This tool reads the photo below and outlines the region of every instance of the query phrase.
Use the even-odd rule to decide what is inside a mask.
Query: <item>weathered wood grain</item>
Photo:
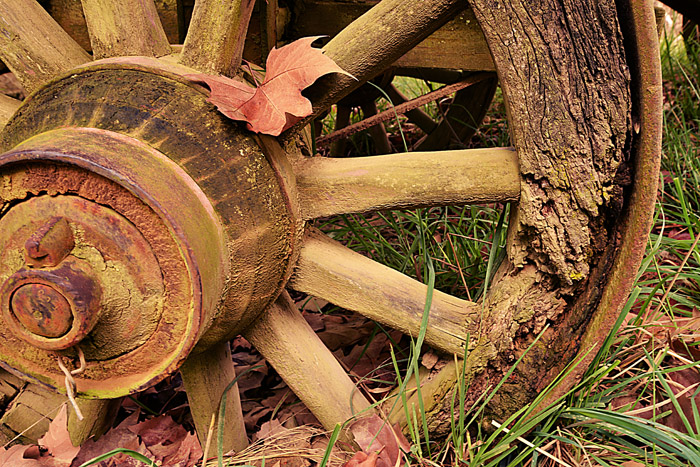
[[[297,167],[297,185],[303,218],[309,219],[339,214],[365,212],[376,210],[493,202],[515,201],[519,198],[520,182],[517,156],[514,150],[507,148],[495,148],[412,153],[356,158],[311,158],[303,160]]]
[[[7,96],[3,94],[0,94],[0,128],[3,127],[21,104],[21,101]]]
[[[327,430],[333,430],[336,424],[341,424],[356,416],[368,415],[370,403],[359,391],[335,357],[323,343],[303,317],[287,293],[283,292],[271,307],[242,334],[266,358],[294,392],[319,420]]]
[[[49,424],[56,416],[62,407],[66,406],[68,419],[67,426],[71,441],[74,446],[80,445],[90,437],[98,438],[109,428],[120,405],[122,399],[102,400],[96,400],[76,399],[77,403],[85,418],[81,422],[77,417],[65,395],[47,389],[37,384],[30,384],[19,380],[13,376],[9,376],[11,384],[18,386],[18,392],[6,401],[7,409],[0,420],[0,439],[5,439],[5,444],[11,440],[22,442],[26,444],[34,443],[48,431]],[[7,379],[9,374],[0,370],[0,378]]]
[[[198,437],[202,446],[206,444],[212,413],[216,416],[215,427],[213,431],[210,452],[216,453],[218,444],[219,406],[224,390],[237,377],[228,341],[216,345],[201,353],[189,356],[180,369],[190,408],[195,424]],[[223,438],[223,452],[233,450],[237,452],[243,450],[248,444],[238,388],[236,383],[227,393]]]
[[[46,10],[71,37],[87,51],[92,51],[88,30],[81,0],[44,0],[42,4]],[[180,0],[155,0],[156,7],[162,25],[170,44],[180,44],[184,38],[184,15],[180,14]]]
[[[466,3],[459,0],[384,0],[354,21],[334,37],[323,48],[324,53],[331,58],[343,69],[353,75],[356,79],[340,74],[327,75],[308,91],[315,112],[303,122],[308,122],[365,82],[380,73],[466,7]]]
[[[432,68],[437,67],[469,71],[494,71],[494,67],[491,55],[482,32],[471,9],[467,8],[459,14],[398,59],[395,65],[403,67]],[[320,34],[334,36],[377,3],[376,1],[362,1],[342,2],[323,0],[307,0],[295,3],[296,20],[289,27],[294,37],[303,37]]]
[[[255,1],[251,0],[198,0],[195,4],[192,18],[186,38],[180,62],[184,65],[194,68],[205,73],[231,75],[236,72],[241,62],[246,33]]]
[[[329,301],[341,307],[352,310],[416,338],[419,332],[427,294],[427,286],[397,271],[385,266],[355,252],[317,231],[308,229],[302,246],[298,263],[290,282],[292,288]],[[430,346],[448,353],[463,355],[466,336],[477,329],[480,305],[434,290],[425,340]]]
[[[111,428],[118,411],[121,406],[122,398],[115,399],[77,399],[77,403],[84,418],[82,421],[78,419],[70,405],[67,405],[68,415],[68,422],[67,426],[71,441],[74,446],[81,445],[91,438],[96,440],[109,429]],[[67,396],[60,395],[64,400]]]
[[[593,251],[600,250],[594,243],[595,232],[592,224],[620,193],[614,178],[626,157],[624,153],[630,122],[630,79],[614,4],[610,2],[550,1],[495,1],[475,0],[472,4],[493,53],[508,106],[512,143],[518,150],[523,178],[521,202],[514,218],[509,253],[511,259],[517,266],[531,261],[541,270],[554,274],[566,285],[587,278]]]
[[[62,405],[68,401],[66,396],[48,390],[40,386],[23,383],[22,387],[19,392],[14,398],[10,407],[5,412],[0,420],[0,429],[11,439],[21,433],[20,440],[26,443],[35,442],[48,430],[49,423],[58,413]]]
[[[475,368],[468,401],[477,401],[481,392],[511,369],[514,360],[525,354],[522,364],[518,366],[489,405],[495,419],[505,418],[534,399],[575,359],[596,351],[579,345],[594,315],[617,314],[624,301],[598,309],[603,291],[618,284],[608,284],[608,272],[617,259],[627,187],[631,182],[629,165],[633,134],[630,77],[616,5],[613,0],[540,0],[536,1],[474,0],[470,1],[493,54],[507,106],[512,143],[518,152],[521,175],[521,193],[518,207],[511,210],[507,244],[508,255],[495,275],[484,302],[484,327],[477,337],[479,352],[468,356],[468,368]],[[558,391],[567,391],[586,367],[575,370],[558,385]],[[446,425],[452,416],[447,397],[441,418]],[[608,330],[595,328],[598,343]],[[633,276],[638,261],[625,265]],[[525,353],[539,334],[540,340]]]
[[[152,0],[81,0],[89,34],[93,54],[96,59],[119,56],[148,56],[157,57],[170,54],[171,50],[168,39],[161,24],[155,4]]]
[[[90,61],[90,57],[49,15],[35,0],[0,0],[0,58],[16,76],[27,91],[31,92],[53,77],[81,64]]]
[[[471,9],[466,9],[461,12],[453,19],[429,36],[396,61],[396,66],[414,68],[430,68],[453,69],[468,71],[494,71],[495,69],[491,55],[482,32]]]

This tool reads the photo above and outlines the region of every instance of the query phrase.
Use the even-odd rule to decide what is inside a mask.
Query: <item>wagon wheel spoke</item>
[[[309,229],[306,233],[296,268],[290,282],[291,288],[329,301],[339,306],[356,312],[414,337],[418,337],[426,300],[427,286],[399,272],[355,252],[313,229]],[[465,336],[477,329],[480,306],[474,303],[434,290],[425,340],[430,345],[445,352],[461,355],[464,350]]]
[[[182,52],[181,63],[206,73],[230,75],[237,70],[241,61],[245,36],[255,0],[198,0],[195,4],[192,18]]]
[[[342,68],[353,75],[355,79],[338,74],[327,77],[310,92],[314,113],[302,123],[307,123],[320,115],[323,111],[384,70],[447,21],[467,4],[457,0],[384,0],[371,9],[344,29],[323,47],[324,53],[331,58]]]
[[[343,128],[347,127],[350,123],[350,116],[352,112],[352,108],[349,106],[339,104],[337,107],[335,123],[335,131],[341,130]],[[344,154],[347,143],[347,139],[341,139],[332,143],[331,144],[330,153],[331,157],[339,157]]]
[[[416,144],[416,151],[429,151],[446,147],[445,141],[452,141],[456,144],[461,146],[464,142],[468,142],[475,133],[481,122],[484,118],[497,87],[497,78],[493,77],[479,82],[468,88],[457,92],[453,98],[452,102],[448,109],[444,111],[439,125],[430,132],[426,132],[426,136]]]
[[[46,81],[77,66],[90,61],[90,57],[49,15],[35,0],[0,0],[0,24],[4,32],[0,36],[0,57],[19,80],[28,93],[33,91]]]
[[[153,0],[81,0],[86,20],[92,48],[95,59],[110,57],[139,55],[157,57],[171,54],[171,49]]]
[[[356,158],[312,158],[300,163],[297,169],[297,183],[303,218],[310,219],[338,214],[366,212],[394,208],[409,208],[476,203],[516,201],[520,192],[520,178],[517,156],[514,150],[507,148],[493,148],[399,154]]]
[[[229,384],[235,380],[236,374],[228,341],[216,345],[197,355],[190,356],[180,369],[196,429],[200,436],[208,432],[212,416],[218,417],[220,401]],[[227,452],[231,450],[239,451],[245,448],[248,444],[237,383],[227,392],[223,436],[223,451]],[[218,423],[216,423],[212,436],[210,448],[212,452],[217,452],[218,434]]]
[[[375,150],[375,154],[388,154],[392,152],[391,144],[388,138],[388,134],[383,123],[379,123],[369,128],[368,130],[374,143]],[[364,103],[361,106],[362,111],[365,118],[371,117],[377,115],[379,112],[375,101]]]
[[[283,292],[272,306],[242,334],[268,360],[288,385],[327,429],[333,429],[337,423],[343,423],[355,416],[366,412],[370,405],[366,398],[361,394],[335,357],[323,343],[299,312],[296,306],[287,293]]]
[[[0,129],[4,126],[9,119],[15,112],[22,102],[18,100],[1,94],[0,95]]]
[[[405,114],[409,121],[413,123],[421,129],[424,133],[428,134],[435,130],[438,124],[425,112],[419,108],[408,110]],[[390,99],[393,106],[398,106],[409,101],[409,99],[392,84],[386,89],[387,94]]]

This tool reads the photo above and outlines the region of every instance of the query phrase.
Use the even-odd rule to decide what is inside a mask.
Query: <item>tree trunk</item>
[[[489,404],[488,420],[501,421],[535,399],[581,350],[581,342],[600,301],[606,279],[620,244],[619,219],[625,202],[625,188],[630,182],[629,160],[632,129],[632,98],[628,65],[614,0],[470,0],[493,55],[507,107],[512,143],[518,153],[522,178],[519,204],[511,206],[506,259],[502,262],[486,295],[479,335],[471,335],[467,363],[468,390],[466,407],[472,406],[495,386],[537,337],[541,336]],[[444,373],[455,373],[454,365],[448,362],[448,371],[427,377],[432,399],[440,401],[429,408],[432,432],[447,434],[453,414],[452,397]]]
[[[631,108],[630,77],[614,0],[553,0],[500,2],[475,0],[472,4],[494,55],[507,104],[512,142],[518,151],[522,177],[521,200],[517,208],[513,207],[508,235],[508,260],[499,270],[499,276],[510,280],[496,281],[486,300],[488,312],[496,326],[478,338],[498,356],[489,362],[489,371],[480,378],[485,384],[504,373],[547,324],[551,325],[494,402],[494,412],[510,413],[537,395],[577,352],[580,339],[599,298],[599,289],[588,285],[600,283],[615,252],[615,222],[623,202],[623,182],[628,179],[629,140],[631,132]],[[508,288],[510,293],[500,299],[502,288]]]

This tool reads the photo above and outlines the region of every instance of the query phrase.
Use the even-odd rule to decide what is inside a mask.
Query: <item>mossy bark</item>
[[[506,258],[500,266],[485,298],[481,324],[476,335],[472,334],[466,366],[468,381],[467,408],[492,389],[520,357],[524,358],[489,404],[489,418],[500,421],[535,399],[580,352],[580,343],[601,298],[607,272],[614,262],[620,239],[617,221],[625,205],[626,186],[630,183],[629,159],[632,130],[632,98],[627,60],[614,0],[541,0],[533,1],[471,0],[472,5],[493,55],[507,106],[512,144],[518,152],[522,179],[519,204],[511,206]],[[433,434],[448,432],[453,415],[452,396],[434,397],[431,422]],[[525,353],[539,335],[539,340]]]
[[[472,0],[472,5],[494,56],[507,105],[512,143],[518,151],[522,179],[520,203],[512,208],[508,237],[508,255],[486,299],[486,322],[490,324],[477,339],[486,370],[473,381],[478,388],[498,380],[540,333],[543,338],[532,348],[491,405],[495,416],[514,412],[541,392],[576,355],[579,343],[600,297],[600,287],[616,252],[617,240],[615,221],[624,201],[623,185],[629,181],[629,143],[632,127],[630,77],[614,0],[560,0],[516,1]]]

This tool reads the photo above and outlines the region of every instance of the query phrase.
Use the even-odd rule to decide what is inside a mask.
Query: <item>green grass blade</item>
[[[147,457],[140,453],[129,449],[121,448],[117,448],[110,451],[80,465],[79,467],[87,467],[108,459],[119,454],[125,454],[134,459],[143,463],[148,466],[156,467],[156,463]]]

